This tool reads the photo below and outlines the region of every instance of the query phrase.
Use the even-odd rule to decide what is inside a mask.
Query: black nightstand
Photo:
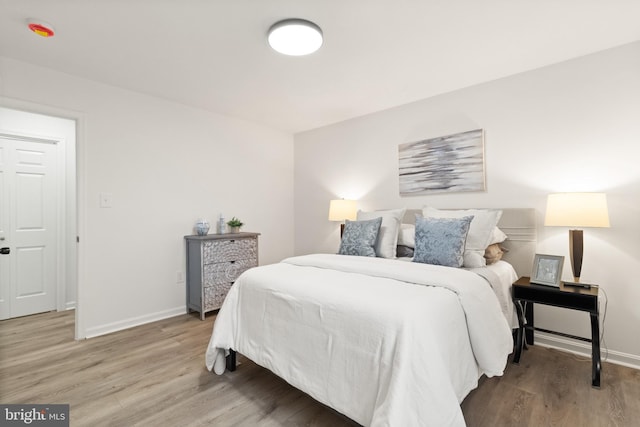
[[[600,387],[601,358],[600,353],[599,319],[598,304],[598,286],[592,286],[588,289],[579,287],[567,286],[561,283],[559,287],[531,284],[528,277],[521,277],[512,285],[512,296],[517,310],[519,325],[516,341],[516,345],[513,363],[518,364],[524,344],[524,337],[525,329],[530,331],[537,330],[543,332],[592,343],[592,387]],[[591,321],[591,339],[535,327],[533,323],[533,317],[529,318],[526,326],[522,302],[541,304],[589,312]]]

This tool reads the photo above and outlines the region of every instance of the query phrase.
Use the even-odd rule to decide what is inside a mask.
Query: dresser
[[[195,235],[185,236],[186,244],[186,288],[187,312],[196,311],[200,313],[200,317],[203,321],[206,313],[220,308],[230,288],[241,273],[250,268],[258,265],[258,233],[240,232],[241,233],[216,234],[201,236]]]

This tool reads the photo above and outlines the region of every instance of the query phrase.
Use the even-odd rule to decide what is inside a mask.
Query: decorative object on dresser
[[[470,131],[407,143],[399,144],[399,191],[401,196],[443,192],[460,192],[485,191],[484,148],[484,134],[482,128]]]
[[[200,320],[204,320],[206,313],[220,308],[229,290],[237,278],[246,270],[258,265],[258,233],[243,232],[234,234],[197,236],[198,235],[185,236],[187,246],[186,259],[187,268],[186,285],[186,295],[187,313],[192,310],[200,312]]]
[[[224,217],[223,214],[220,214],[218,221],[218,233],[221,234],[225,234],[226,232],[226,222]]]
[[[202,219],[198,219],[194,227],[197,235],[202,236],[207,235],[210,228],[210,226],[209,222],[205,219],[200,218]]]
[[[548,195],[545,219],[545,226],[592,227],[610,227],[606,197],[605,193],[558,193]],[[569,229],[570,260],[575,284],[580,282],[583,254],[583,229]]]
[[[344,221],[349,220],[353,221],[357,219],[357,214],[356,201],[354,200],[336,199],[330,201],[329,213],[328,217],[329,221],[341,221],[340,235],[342,239],[344,231]]]
[[[529,333],[534,330],[591,343],[592,351],[592,386],[600,389],[601,364],[599,318],[598,297],[598,286],[593,286],[588,289],[579,288],[572,286],[567,286],[562,283],[557,287],[543,286],[532,283],[529,277],[520,277],[512,286],[512,297],[517,310],[519,327],[517,333],[515,351],[513,359],[513,364],[519,364],[521,353],[524,346],[524,334],[526,329]],[[543,304],[558,307],[588,312],[590,316],[591,326],[591,339],[535,327],[534,322],[533,310],[525,310],[521,304]],[[533,333],[527,336],[528,343],[533,345]],[[528,315],[525,322],[525,311]]]
[[[242,221],[234,216],[233,218],[226,223],[229,227],[229,232],[232,233],[238,233],[244,224]]]

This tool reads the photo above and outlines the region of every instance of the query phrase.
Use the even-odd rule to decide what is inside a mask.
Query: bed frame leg
[[[233,349],[229,349],[229,354],[226,358],[226,369],[229,371],[235,371],[236,369],[236,353]]]

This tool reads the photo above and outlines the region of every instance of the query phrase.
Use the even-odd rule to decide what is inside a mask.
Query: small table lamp
[[[356,220],[357,215],[356,202],[355,200],[336,199],[337,200],[330,200],[329,215],[328,219],[331,221],[341,221],[340,235],[341,239],[344,231],[344,220]]]
[[[592,227],[610,227],[606,197],[605,193],[558,193],[548,195],[545,221],[544,226]],[[580,283],[583,254],[583,229],[569,229],[570,256],[571,264],[575,283]]]

